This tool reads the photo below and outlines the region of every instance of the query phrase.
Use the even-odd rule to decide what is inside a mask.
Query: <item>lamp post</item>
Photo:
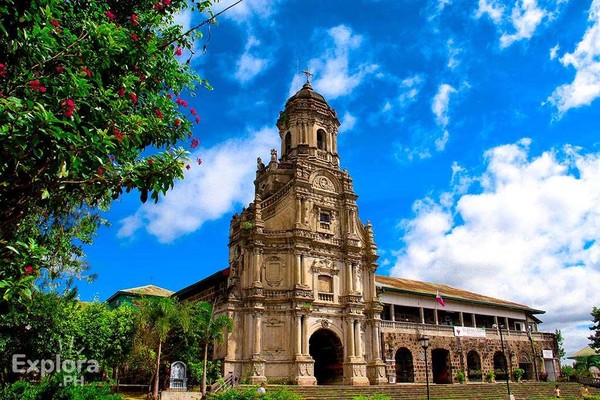
[[[528,326],[527,333],[530,342],[532,353],[534,372],[535,376],[534,380],[538,380],[539,379],[537,369],[537,356],[535,351],[533,339],[532,334],[532,330],[531,326]]]
[[[425,336],[423,336],[418,339],[421,346],[424,351],[425,357],[426,380],[427,394],[427,400],[430,400],[429,379],[428,365],[427,354],[427,350],[429,346],[429,337]]]
[[[503,338],[502,331],[502,326],[498,324],[494,324],[493,327],[494,328],[498,329],[500,335],[502,352],[505,358],[505,361],[507,361],[507,357],[506,357]],[[511,400],[515,398],[511,395],[510,386],[510,376],[508,371],[507,372],[507,380],[506,378],[507,392],[508,394],[507,399]],[[507,368],[508,369],[508,365]]]

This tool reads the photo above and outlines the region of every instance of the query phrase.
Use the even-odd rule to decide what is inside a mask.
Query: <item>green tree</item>
[[[555,331],[555,337],[557,349],[557,355],[560,360],[564,359],[564,358],[566,354],[564,347],[564,338],[562,334],[561,330],[557,329]]]
[[[201,386],[201,390],[203,397],[206,395],[206,382],[208,359],[209,346],[216,343],[222,343],[225,337],[226,332],[233,330],[233,320],[225,314],[215,315],[213,306],[209,303],[205,302],[199,302],[194,305],[194,312],[191,326],[195,326],[195,332],[197,333],[199,342],[202,348],[203,366]]]
[[[182,96],[208,84],[190,68],[190,59],[181,59],[185,49],[191,49],[200,34],[198,30],[184,32],[182,26],[174,24],[174,15],[185,9],[210,13],[211,1],[197,0],[5,0],[0,6],[0,200],[0,301],[29,299],[36,277],[52,280],[80,275],[87,267],[81,245],[91,243],[98,227],[104,223],[97,210],[106,208],[124,192],[139,190],[142,203],[150,198],[156,201],[183,175],[188,153],[181,145],[187,140],[193,149],[199,141],[191,137],[192,125],[200,121],[195,109],[187,109],[187,101]]]
[[[0,314],[0,383],[24,377],[22,375],[16,376],[12,373],[13,355],[24,355],[16,361],[43,359],[54,360],[58,352],[64,354],[70,350],[75,333],[75,316],[78,312],[79,307],[74,298],[74,293],[70,292],[63,296],[53,293],[35,292],[32,297],[31,303],[27,305],[18,303],[11,307],[6,313]],[[25,363],[24,368],[29,367]]]
[[[158,398],[161,358],[163,346],[167,340],[170,333],[178,326],[184,326],[184,332],[188,328],[187,320],[178,303],[174,300],[170,298],[156,298],[151,297],[143,299],[140,303],[139,314],[138,337],[155,348],[156,359],[155,363],[152,394],[155,399]]]
[[[600,350],[600,308],[594,306],[591,314],[593,318],[592,320],[593,324],[590,328],[594,333],[588,338],[591,342],[590,346],[595,349]]]

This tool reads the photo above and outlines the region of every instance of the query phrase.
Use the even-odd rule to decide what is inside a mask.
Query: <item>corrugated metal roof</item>
[[[391,290],[425,296],[431,296],[435,297],[438,292],[446,300],[481,303],[492,306],[513,308],[534,313],[544,313],[544,311],[533,309],[525,305],[483,295],[456,288],[446,285],[420,281],[376,275],[375,278],[376,284],[385,290],[386,288]]]

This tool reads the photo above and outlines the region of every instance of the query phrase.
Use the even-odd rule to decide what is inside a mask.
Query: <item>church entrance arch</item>
[[[309,340],[309,352],[314,361],[314,374],[318,385],[341,383],[343,382],[343,347],[341,341],[335,333],[328,329],[320,329],[313,333]]]
[[[477,351],[472,350],[467,353],[467,361],[468,377],[469,381],[481,381],[482,379],[481,359]]]
[[[450,354],[448,350],[439,348],[432,350],[432,368],[433,382],[437,384],[448,384],[452,382],[451,379]]]
[[[412,353],[408,349],[403,347],[399,349],[396,353],[395,358],[396,378],[396,382],[414,382],[414,375],[413,360]]]
[[[496,380],[504,380],[508,379],[506,356],[502,352],[498,351],[493,355],[493,360]]]

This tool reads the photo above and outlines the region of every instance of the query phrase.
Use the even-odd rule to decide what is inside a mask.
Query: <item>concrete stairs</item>
[[[315,386],[311,387],[285,386],[287,390],[299,394],[305,400],[351,400],[357,396],[388,395],[393,400],[427,400],[426,385],[422,384],[399,384],[395,385],[356,387],[350,386]],[[507,394],[507,389],[505,381],[495,383],[477,383],[442,385],[430,384],[430,400],[504,400]],[[553,393],[555,383],[547,382],[526,382],[524,383],[511,383],[510,388],[516,400],[548,400],[554,398]],[[572,400],[579,399],[577,393],[581,385],[577,383],[559,383],[561,390],[561,399]],[[597,389],[590,388],[590,394],[599,393]],[[278,385],[269,385],[268,388],[275,389]]]

